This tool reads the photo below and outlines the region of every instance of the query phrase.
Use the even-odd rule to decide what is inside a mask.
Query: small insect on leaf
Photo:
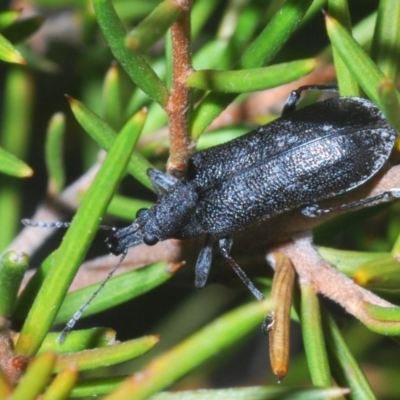
[[[141,210],[136,219],[130,226],[114,231],[107,242],[110,251],[117,255],[142,242],[149,245],[168,239],[189,239],[205,235],[204,244],[197,261],[195,283],[196,287],[203,287],[206,283],[212,259],[213,244],[217,241],[221,254],[257,299],[264,297],[255,287],[230,255],[233,234],[251,225],[291,210],[298,209],[307,217],[315,217],[338,210],[346,210],[392,200],[400,196],[400,191],[395,189],[375,196],[329,209],[320,209],[318,202],[354,189],[366,182],[382,168],[388,159],[397,136],[380,111],[370,100],[354,97],[338,97],[325,100],[296,111],[296,106],[304,90],[338,91],[336,86],[313,85],[300,87],[292,92],[284,107],[282,117],[235,140],[197,153],[190,158],[187,176],[180,180],[152,169],[148,170],[148,175],[159,198],[157,204],[146,210]]]
[[[334,208],[324,209],[319,206],[320,201],[335,197],[361,186],[382,169],[389,157],[397,137],[396,133],[376,106],[369,100],[356,97],[336,97],[296,110],[302,91],[309,90],[338,91],[336,86],[311,85],[302,87],[292,92],[283,110],[282,116],[274,121],[230,142],[196,153],[189,159],[187,177],[179,179],[153,169],[146,171],[159,198],[157,203],[150,208],[140,210],[132,224],[121,229],[113,229],[106,245],[112,253],[124,257],[130,247],[143,243],[150,246],[168,239],[187,239],[205,237],[195,268],[195,287],[203,287],[206,283],[212,260],[213,246],[217,242],[222,256],[258,300],[264,297],[230,255],[233,234],[261,221],[267,222],[272,217],[295,209],[310,218],[340,210],[348,210],[392,200],[400,197],[400,189],[395,189]],[[67,329],[67,333],[79,317],[94,298],[90,298],[78,312]],[[98,289],[92,297],[98,294]]]

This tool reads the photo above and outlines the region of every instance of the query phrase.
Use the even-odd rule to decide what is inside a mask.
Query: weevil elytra
[[[190,159],[186,178],[178,180],[167,174],[151,169],[147,171],[159,199],[155,206],[138,211],[137,218],[131,225],[114,231],[107,241],[107,246],[113,254],[126,254],[128,248],[143,242],[149,246],[170,238],[185,239],[205,236],[205,241],[195,267],[195,285],[200,288],[205,285],[211,264],[213,244],[217,241],[222,255],[259,300],[263,297],[229,255],[232,244],[231,235],[253,224],[293,209],[300,209],[305,216],[314,217],[332,210],[319,209],[318,202],[347,192],[361,185],[375,175],[384,165],[388,159],[397,136],[382,114],[372,102],[363,98],[347,97],[331,98],[295,111],[301,92],[305,90],[324,90],[337,91],[337,86],[302,86],[291,93],[280,118],[235,140],[194,154]],[[350,208],[385,201],[400,197],[400,190],[395,189],[380,195],[343,205],[338,208]]]
[[[375,105],[369,100],[353,97],[335,97],[295,110],[303,90],[319,90],[338,91],[336,86],[313,85],[300,87],[292,92],[283,109],[282,116],[274,121],[230,142],[196,153],[190,159],[186,178],[179,179],[150,168],[147,172],[159,199],[152,208],[139,210],[135,221],[130,225],[121,229],[112,228],[112,233],[107,240],[108,249],[115,255],[122,255],[120,261],[108,275],[106,279],[68,323],[61,336],[60,341],[64,340],[67,334],[122,261],[130,247],[143,243],[150,246],[167,239],[187,239],[205,236],[204,244],[196,262],[195,273],[195,287],[205,286],[212,260],[212,247],[217,240],[220,252],[257,299],[262,299],[263,295],[252,283],[230,255],[233,234],[251,225],[298,208],[306,217],[314,217],[339,209],[349,209],[400,198],[400,189],[393,189],[371,197],[329,209],[321,209],[317,202],[334,197],[359,187],[373,177],[386,164],[398,136]],[[58,227],[57,223],[34,223],[25,219],[24,224],[36,226]]]

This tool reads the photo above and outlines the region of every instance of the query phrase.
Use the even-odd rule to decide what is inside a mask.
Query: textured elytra
[[[171,181],[171,177],[165,178],[165,186],[161,191],[158,180],[162,180],[162,173],[148,172],[158,193],[162,193],[156,205],[141,213],[132,225],[117,231],[109,240],[109,247],[113,253],[118,254],[130,247],[143,241],[149,244],[170,238],[184,239],[206,234],[214,240],[226,237],[250,225],[287,211],[329,198],[358,187],[373,176],[383,167],[391,152],[397,135],[373,103],[361,98],[340,97],[326,100],[290,113],[235,140],[194,154],[189,161],[188,173],[186,179]]]

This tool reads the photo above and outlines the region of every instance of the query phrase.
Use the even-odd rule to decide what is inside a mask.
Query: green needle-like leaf
[[[221,317],[164,354],[155,359],[142,370],[127,380],[105,399],[110,400],[134,400],[147,399],[149,396],[170,385],[193,369],[216,354],[227,348],[244,336],[257,326],[268,312],[272,311],[272,304],[268,301],[262,301],[243,306]]]
[[[356,270],[362,265],[366,263],[373,262],[390,256],[390,253],[383,253],[361,252],[353,251],[341,250],[319,246],[318,249],[319,254],[326,260],[347,276],[352,277]]]
[[[159,263],[151,266],[119,275],[110,280],[100,293],[93,301],[84,316],[88,316],[105,310],[139,296],[162,284],[173,276],[173,273],[178,269],[169,267],[164,263]],[[98,283],[68,294],[55,320],[55,323],[66,323],[98,287]]]
[[[1,60],[12,63],[21,64],[26,64],[26,62],[22,56],[4,36],[0,34],[0,60]]]
[[[333,46],[336,50],[338,54],[357,81],[373,102],[381,106],[378,90],[385,78],[383,74],[367,54],[361,47],[337,21],[329,16],[326,16],[326,23],[328,34]]]
[[[359,84],[373,102],[377,104],[390,121],[393,119],[395,125],[397,120],[393,115],[395,109],[400,110],[400,102],[398,93],[391,94],[390,101],[386,96],[383,103],[381,100],[381,87],[387,83],[387,79],[366,53],[359,45],[338,22],[327,15],[326,20],[326,24],[329,36],[333,46],[341,58],[353,75]]]
[[[383,307],[372,304],[365,304],[365,308],[369,315],[371,317],[376,320],[376,324],[367,324],[368,328],[375,332],[386,335],[400,336],[400,307]]]
[[[165,35],[169,28],[179,16],[181,12],[181,7],[174,0],[164,0],[144,19],[132,31],[128,33],[125,39],[125,43],[128,48],[138,51],[145,51],[149,48]]]
[[[245,126],[237,126],[233,127],[231,126],[227,126],[213,131],[209,131],[206,133],[200,136],[198,143],[197,141],[196,150],[202,150],[230,141],[239,137],[249,132],[249,128]]]
[[[208,390],[207,389],[188,391],[163,392],[149,397],[150,400],[251,400],[321,400],[341,398],[350,392],[348,389],[336,388],[313,388],[295,387],[291,388],[287,387],[257,386],[248,387]],[[100,379],[90,379],[80,382],[74,390],[72,394],[77,397],[97,396],[107,394],[121,382],[122,378],[104,378]]]
[[[10,398],[11,394],[13,389],[11,384],[8,381],[5,375],[1,369],[0,370],[0,398],[2,399],[6,399]]]
[[[276,14],[254,42],[247,48],[238,65],[239,69],[256,68],[269,64],[299,24],[312,2],[311,0],[288,0]],[[195,110],[192,116],[190,130],[192,136],[196,141],[199,136],[210,123],[225,109],[228,104],[234,100],[235,96],[229,94],[213,93],[207,95]]]
[[[159,340],[158,336],[146,336],[141,338],[120,343],[105,347],[88,350],[76,353],[70,353],[59,356],[55,367],[56,371],[61,370],[65,368],[72,363],[77,363],[80,371],[85,370],[114,365],[136,358],[147,352],[155,346]]]
[[[109,0],[94,0],[93,2],[98,22],[108,42],[113,54],[135,84],[139,87],[153,99],[163,107],[167,104],[169,94],[165,85],[158,77],[142,55],[125,47],[125,41],[126,31],[116,13],[111,1]]]
[[[382,72],[389,78],[395,82],[398,78],[400,59],[398,53],[400,46],[400,36],[399,32],[400,20],[400,2],[396,0],[380,0],[379,5],[377,18],[371,50],[371,58],[375,61]]]
[[[400,288],[400,263],[394,256],[386,256],[360,265],[354,272],[352,279],[361,286],[371,289],[382,289],[395,290]]]
[[[19,382],[19,383],[13,393],[12,398],[14,400],[36,400],[46,386],[51,375],[56,361],[56,354],[51,352],[41,354],[30,363],[26,372]]]
[[[170,392],[164,392],[150,397],[150,400],[250,400],[321,400],[341,398],[344,395],[349,393],[349,389],[333,388],[308,388],[296,387],[292,388],[286,387],[275,387],[271,386],[267,387],[260,386],[256,387],[233,388],[225,389],[188,391]]]
[[[29,265],[29,257],[24,253],[18,255],[15,251],[10,251],[3,256],[0,261],[0,286],[1,290],[0,303],[0,316],[3,318],[8,318],[12,315],[15,305],[19,288],[25,272]]]
[[[93,138],[100,147],[106,150],[110,148],[116,137],[116,132],[105,122],[97,115],[80,102],[77,100],[69,97],[68,99],[75,117],[88,134]],[[128,172],[144,185],[152,190],[153,187],[146,173],[147,169],[153,166],[143,157],[138,153],[133,153],[128,166]],[[135,115],[125,124],[121,131],[131,131],[131,135],[137,134],[136,139],[137,140],[141,131],[137,130],[132,131],[131,124],[135,122]]]
[[[332,48],[339,90],[342,96],[360,96],[360,91],[357,82],[338,54],[335,47]],[[344,28],[351,32],[351,19],[347,0],[328,0],[328,10],[331,15],[341,23]]]
[[[55,113],[52,117],[48,125],[45,148],[46,164],[49,177],[48,188],[50,195],[54,196],[60,193],[64,187],[65,181],[65,175],[63,159],[63,141],[65,130],[65,116],[61,113]]]
[[[50,328],[71,283],[96,233],[101,220],[125,170],[136,142],[137,135],[127,131],[118,136],[110,150],[74,218],[70,227],[67,231],[63,241],[58,250],[47,258],[45,263],[51,266],[25,322],[16,346],[17,353],[30,356],[36,353]],[[136,128],[140,131],[145,118],[143,113],[137,113],[136,118]]]
[[[12,10],[8,10],[0,12],[0,30],[1,30],[15,22],[18,18],[21,13],[22,9],[10,9]]]
[[[385,79],[381,82],[378,95],[379,95],[380,103],[387,119],[392,126],[398,132],[400,132],[400,106],[397,87],[394,82],[390,79]]]
[[[311,59],[279,64],[267,67],[233,71],[202,70],[192,73],[187,80],[187,85],[194,88],[213,91],[231,93],[239,93],[262,90],[278,86],[295,80],[311,72],[317,64],[316,59]]]
[[[193,55],[193,59],[192,61],[195,71],[214,69],[223,70],[230,67],[229,52],[229,42],[224,39],[217,39],[207,43]]]
[[[352,355],[345,342],[336,324],[325,310],[322,314],[322,318],[325,335],[325,339],[327,346],[331,368],[335,380],[339,386],[351,388],[351,399],[374,399],[376,398],[363,372]]]
[[[313,1],[307,0],[287,0],[280,10],[274,16],[254,42],[247,48],[240,61],[240,67],[244,69],[248,68],[252,68],[264,65],[270,62],[293,32],[298,26],[311,5]]]
[[[107,121],[115,130],[120,129],[122,112],[121,83],[120,71],[118,70],[118,66],[114,61],[110,67],[106,75],[104,80],[102,97],[103,109],[102,115],[105,121]]]
[[[59,354],[77,352],[93,348],[98,348],[113,345],[116,341],[116,332],[109,328],[89,328],[91,329],[75,330],[69,333],[68,340],[61,344],[58,342],[59,332],[55,333],[49,333],[45,338],[38,352],[38,353],[42,353],[46,351],[53,351]]]
[[[17,158],[0,147],[0,172],[13,176],[18,177],[24,178],[25,177],[29,177],[33,175],[33,170],[26,164],[22,161]]]
[[[191,21],[191,32],[192,38],[196,38],[201,30],[204,26],[212,17],[215,10],[218,6],[218,2],[214,1],[204,0],[197,0],[192,4]]]
[[[33,34],[39,30],[42,25],[45,21],[45,18],[42,16],[34,16],[28,18],[22,19],[2,30],[3,36],[12,43],[18,43],[29,38]]]
[[[318,386],[324,386],[328,387],[332,384],[331,379],[331,375],[325,345],[324,336],[322,330],[320,309],[318,297],[310,286],[302,283],[301,290],[301,324],[303,337],[303,341],[307,358],[309,368],[313,385]]]
[[[78,379],[79,373],[77,366],[73,363],[71,363],[55,377],[41,398],[41,400],[66,400],[70,399],[69,395],[75,386]]]
[[[107,210],[107,214],[112,215],[116,217],[130,221],[134,220],[136,217],[137,211],[143,208],[148,208],[154,205],[154,203],[145,200],[133,199],[125,197],[119,195],[115,195],[112,200]]]
[[[30,146],[30,134],[32,130],[31,113],[33,107],[33,103],[32,99],[33,95],[32,79],[26,68],[18,66],[9,67],[5,79],[5,84],[2,115],[0,122],[1,137],[1,146],[20,160],[26,159],[29,146]],[[3,228],[0,237],[0,249],[4,249],[12,240],[20,228],[22,193],[21,182],[6,176],[0,176],[1,181],[0,188],[0,220]]]
[[[105,377],[85,379],[81,380],[77,385],[72,392],[72,397],[75,398],[76,397],[81,398],[103,395],[109,393],[119,385],[126,377],[126,376],[121,377],[117,376],[118,377]]]

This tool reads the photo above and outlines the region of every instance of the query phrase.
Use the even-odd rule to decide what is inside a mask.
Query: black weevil
[[[305,216],[314,217],[333,210],[319,208],[317,202],[349,191],[361,185],[375,175],[384,165],[390,156],[397,134],[374,104],[366,99],[354,97],[338,97],[328,99],[295,111],[302,90],[323,90],[338,91],[336,86],[313,85],[301,87],[292,92],[283,110],[282,116],[274,121],[230,142],[196,153],[190,159],[186,178],[179,180],[169,175],[152,169],[147,170],[159,200],[152,208],[139,210],[135,221],[127,227],[115,230],[107,240],[107,246],[114,255],[127,254],[128,248],[143,242],[150,246],[167,239],[188,239],[205,235],[205,241],[195,267],[195,286],[201,287],[205,286],[212,259],[212,249],[214,242],[218,241],[220,252],[257,298],[262,299],[263,295],[257,290],[229,254],[232,243],[231,235],[249,226],[298,207]],[[400,197],[400,190],[395,189],[376,196],[340,206],[343,209],[378,203]]]
[[[198,257],[195,269],[195,285],[200,288],[205,285],[211,264],[213,244],[218,241],[220,252],[258,300],[262,300],[263,296],[229,254],[232,243],[231,235],[249,226],[290,210],[299,209],[305,216],[314,217],[339,209],[350,209],[392,200],[400,197],[400,189],[393,189],[378,195],[329,209],[321,209],[317,203],[355,189],[370,179],[385,165],[393,148],[397,135],[376,106],[370,100],[354,97],[338,97],[325,100],[295,111],[302,90],[320,90],[337,91],[337,86],[309,85],[293,91],[285,104],[281,117],[276,120],[232,141],[194,154],[189,160],[187,175],[184,179],[178,179],[153,169],[147,171],[158,197],[157,203],[151,208],[139,210],[135,221],[123,229],[114,229],[107,241],[107,246],[114,255],[122,255],[120,261],[109,274],[106,279],[68,323],[60,338],[61,343],[77,320],[122,262],[129,248],[143,242],[150,246],[167,239],[188,239],[205,235],[204,245]],[[54,227],[68,226],[68,223],[35,223],[24,219],[26,225]]]

